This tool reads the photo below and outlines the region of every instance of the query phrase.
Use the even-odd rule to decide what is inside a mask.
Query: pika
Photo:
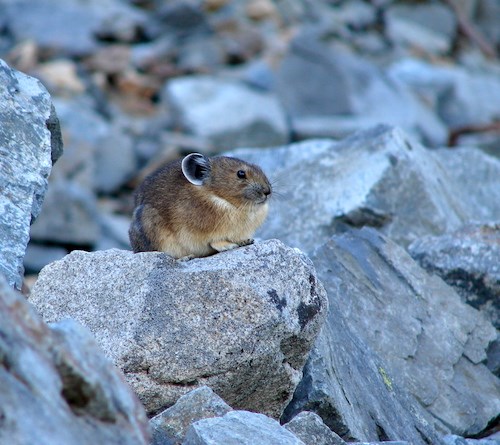
[[[180,160],[171,162],[155,171],[146,177],[135,193],[135,208],[129,232],[130,242],[134,252],[155,251],[162,251],[177,259],[189,259],[197,257],[203,257],[253,243],[252,236],[265,219],[268,212],[268,204],[272,191],[271,185],[265,174],[258,166],[235,158],[220,156],[210,158],[198,153],[193,153]]]

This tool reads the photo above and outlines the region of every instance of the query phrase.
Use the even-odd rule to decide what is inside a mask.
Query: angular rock
[[[350,444],[352,445],[411,445],[411,443],[406,441],[381,441],[379,442],[354,442]]]
[[[124,41],[131,41],[136,37],[138,29],[144,26],[146,15],[139,10],[116,0],[107,1],[105,7],[97,0],[88,1],[72,0],[61,3],[56,0],[40,0],[35,3],[28,0],[15,0],[11,2],[4,2],[4,13],[7,18],[7,27],[10,33],[18,40],[33,40],[43,49],[60,55],[81,56],[86,55],[97,49],[99,45],[98,37],[111,38]]]
[[[307,445],[346,445],[346,442],[324,424],[320,416],[312,412],[305,411],[300,413],[289,422],[284,425],[284,427],[293,433]]]
[[[93,246],[99,238],[100,229],[97,221],[98,217],[98,209],[95,195],[88,190],[82,187],[75,181],[52,179],[46,197],[40,217],[33,225],[30,232],[31,239],[38,242],[46,242],[82,246]]]
[[[285,410],[281,420],[286,422],[302,411],[312,411],[318,414],[330,429],[347,441],[380,441],[405,439],[416,445],[441,444],[439,437],[430,423],[430,417],[398,384],[386,369],[386,365],[376,353],[352,330],[348,321],[343,315],[339,301],[330,298],[331,303],[327,320],[310,354],[304,370],[304,376],[296,390],[292,401]]]
[[[96,194],[100,192],[109,193],[115,191],[129,179],[136,167],[136,157],[130,136],[123,128],[124,124],[118,121],[110,122],[94,110],[94,105],[87,95],[72,99],[56,99],[55,104],[59,113],[66,142],[66,155],[53,170],[45,203],[39,218],[31,230],[31,238],[39,242],[64,244],[89,247],[95,247],[106,229],[100,223]]]
[[[29,243],[27,247],[25,256],[23,262],[25,271],[28,273],[37,273],[46,265],[54,261],[62,259],[68,252],[65,248],[54,246],[41,245],[33,243]]]
[[[497,433],[492,436],[486,438],[480,439],[470,439],[455,435],[447,435],[443,437],[444,445],[500,445],[500,433]]]
[[[426,270],[439,276],[457,291],[464,301],[487,314],[496,328],[500,328],[500,224],[470,224],[456,231],[438,236],[428,236],[414,241],[408,248],[410,255]]]
[[[106,353],[125,374],[127,378],[151,414],[171,405],[182,395],[199,386],[208,385],[233,407],[250,409],[279,417],[301,377],[303,364],[325,317],[327,306],[324,290],[316,278],[312,265],[305,255],[275,240],[271,240],[209,257],[185,262],[175,261],[165,254],[153,252],[139,254],[115,250],[90,253],[74,251],[64,259],[45,267],[31,293],[31,301],[49,322],[72,316],[88,327]]]
[[[407,85],[386,73],[374,64],[363,58],[347,51],[335,50],[321,39],[317,32],[310,32],[299,36],[291,42],[288,54],[284,57],[277,74],[276,89],[291,119],[293,130],[301,138],[324,137],[342,138],[356,131],[363,130],[381,123],[396,125],[430,145],[444,145],[447,137],[446,128],[438,118],[433,109],[418,99]]]
[[[230,154],[262,166],[275,185],[277,196],[270,208],[270,215],[257,235],[266,238],[278,238],[309,253],[328,240],[330,236],[347,225],[356,227],[369,226],[376,227],[395,241],[405,246],[421,236],[441,234],[458,228],[469,220],[488,221],[500,220],[500,200],[491,199],[500,191],[500,161],[477,150],[465,148],[454,150],[427,150],[412,141],[399,128],[380,126],[361,132],[338,143],[328,140],[314,140],[273,149],[253,150],[236,150]]]
[[[207,76],[191,76],[170,80],[165,87],[165,97],[170,106],[178,113],[181,126],[193,134],[206,138],[213,145],[215,150],[219,151],[242,146],[270,146],[282,144],[288,142],[288,130],[284,113],[277,99],[274,95],[247,86],[243,83],[234,80]]]
[[[195,423],[189,428],[183,445],[253,445],[257,444],[276,445],[304,445],[304,443],[275,420],[258,413],[243,411],[232,411],[221,417],[201,420]]]
[[[395,44],[415,48],[436,54],[445,54],[450,52],[454,41],[457,30],[457,20],[452,10],[446,5],[438,3],[410,4],[395,4],[390,6],[387,10],[385,16],[386,31],[388,35]]]
[[[450,128],[489,124],[497,120],[500,113],[500,79],[498,65],[485,65],[480,72],[475,68],[468,68],[452,66],[436,66],[420,60],[407,58],[394,63],[389,69],[390,76],[404,83],[428,102],[433,103],[436,110],[441,120]]]
[[[180,397],[174,405],[157,415],[150,420],[150,425],[152,429],[153,439],[151,445],[161,445],[164,443],[170,443],[173,445],[178,445],[182,444],[189,426],[194,422],[203,419],[223,416],[233,409],[228,405],[207,386],[202,386]]]
[[[0,429],[0,442],[7,444],[72,445],[106,444],[113,445],[147,445],[149,436],[147,419],[143,408],[129,387],[123,382],[123,377],[103,355],[86,329],[69,320],[54,325],[50,328],[45,324],[24,297],[10,289],[4,279],[0,276],[0,384],[2,388],[0,399],[2,425]]]
[[[495,329],[479,312],[462,302],[454,290],[437,277],[431,276],[418,266],[404,250],[373,229],[366,228],[359,231],[354,230],[335,237],[315,252],[312,258],[327,290],[331,306],[347,319],[352,330],[382,357],[387,367],[384,373],[402,385],[435,418],[434,423],[439,430],[462,435],[472,435],[481,432],[500,413],[500,381],[484,366],[488,344],[497,337]],[[320,350],[320,355],[316,360],[333,360]],[[392,439],[412,440],[403,435]],[[328,328],[335,320],[330,316]]]
[[[48,179],[53,164],[62,153],[62,145],[59,124],[49,94],[39,81],[9,68],[1,59],[0,62],[0,141],[0,273],[6,276],[8,283],[20,289],[23,275],[23,259],[29,239],[29,227],[39,214],[47,187]]]

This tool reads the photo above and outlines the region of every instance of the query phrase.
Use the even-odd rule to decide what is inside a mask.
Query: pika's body
[[[187,258],[202,257],[252,243],[253,234],[266,218],[268,211],[268,199],[271,193],[271,186],[266,176],[258,166],[235,158],[221,156],[209,158],[197,153],[193,153],[180,160],[168,164],[149,175],[136,191],[134,216],[129,232],[130,241],[134,252],[151,251],[163,251],[175,258]]]

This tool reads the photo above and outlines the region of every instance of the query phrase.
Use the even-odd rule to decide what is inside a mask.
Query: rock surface
[[[334,344],[338,321],[334,315],[345,317],[351,329],[385,361],[384,371],[379,370],[383,377],[397,382],[417,399],[435,418],[434,423],[438,430],[463,435],[473,435],[483,430],[500,412],[500,381],[484,366],[488,344],[497,337],[495,329],[479,312],[462,302],[457,294],[439,278],[430,276],[416,264],[404,250],[373,229],[352,230],[335,237],[315,252],[312,258],[328,293],[330,304],[330,315],[311,357],[305,375],[314,381],[325,377],[321,363],[336,363],[331,355],[336,348],[324,349],[325,345]],[[399,439],[412,440],[409,436],[401,435]],[[308,396],[314,399],[315,395],[309,390]],[[334,366],[332,373],[339,373]],[[341,390],[346,391],[345,381]],[[318,382],[311,387],[318,389]],[[393,440],[399,437],[389,436]]]
[[[273,149],[255,150],[244,149],[231,152],[236,156],[261,165],[283,196],[272,202],[268,219],[257,235],[265,238],[276,237],[288,244],[310,252],[328,240],[330,236],[347,225],[356,227],[371,226],[379,229],[393,240],[405,246],[421,236],[441,234],[456,229],[469,220],[491,221],[500,218],[500,201],[490,199],[500,191],[500,161],[473,149],[443,150],[430,151],[415,143],[400,129],[384,126],[361,132],[338,143],[328,140],[315,140]],[[481,182],[481,190],[476,186]]]
[[[305,411],[300,413],[289,422],[284,425],[284,427],[293,433],[307,445],[346,445],[346,442],[326,426],[318,415],[312,412]]]
[[[149,436],[147,420],[142,406],[124,381],[123,377],[103,355],[86,329],[69,320],[48,327],[22,295],[10,289],[4,279],[0,277],[0,385],[3,389],[0,393],[1,419],[0,444],[77,445],[108,444],[125,445],[147,445]]]
[[[178,445],[182,444],[189,426],[194,422],[207,418],[220,417],[233,409],[227,404],[207,386],[203,386],[189,392],[178,399],[176,403],[151,419],[150,423],[152,430],[153,439],[151,445],[160,445],[167,443],[174,445]]]
[[[415,241],[409,246],[409,251],[413,258],[426,270],[439,276],[457,291],[467,303],[486,314],[498,330],[500,326],[500,224],[492,224],[483,225],[471,224],[456,231],[438,236],[428,236]]]
[[[414,445],[441,444],[438,434],[430,423],[430,416],[401,387],[389,373],[384,362],[353,330],[340,309],[340,302],[331,299],[330,308],[326,322],[310,354],[304,370],[304,376],[296,390],[292,401],[285,410],[282,420],[286,422],[302,411],[312,411],[318,414],[329,428],[348,442],[357,441],[373,442],[406,439]]]
[[[250,409],[278,417],[288,402],[302,374],[302,367],[326,314],[327,304],[323,288],[316,278],[312,265],[305,255],[276,241],[265,242],[189,262],[177,262],[164,254],[153,252],[138,254],[116,250],[88,253],[75,251],[63,259],[45,267],[32,291],[31,301],[48,322],[72,316],[90,329],[105,352],[123,372],[151,414],[171,405],[183,394],[201,385],[208,385],[234,408]]]
[[[261,414],[244,411],[231,411],[222,417],[202,420],[194,423],[188,431],[183,445],[252,445],[256,444],[277,445],[304,445],[304,443],[293,434],[283,427],[275,420],[267,417]]]
[[[40,212],[47,186],[48,177],[53,164],[62,153],[62,145],[59,124],[49,95],[39,81],[10,68],[4,61],[0,60],[0,134],[0,270],[7,278],[8,283],[20,289],[23,276],[23,258],[29,239],[29,228]]]

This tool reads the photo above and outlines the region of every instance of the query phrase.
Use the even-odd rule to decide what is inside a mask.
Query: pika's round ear
[[[197,153],[193,153],[186,156],[182,161],[181,167],[184,175],[188,181],[195,185],[199,186],[203,184],[210,174],[210,163],[208,158],[201,154]]]

